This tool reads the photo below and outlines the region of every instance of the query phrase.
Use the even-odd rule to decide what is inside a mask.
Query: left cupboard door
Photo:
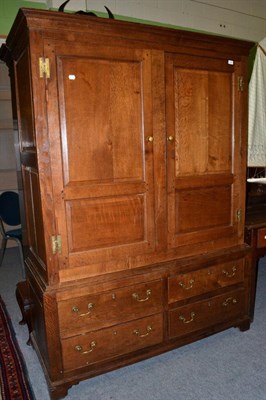
[[[82,46],[77,43],[69,45],[62,42],[46,42],[45,51],[50,61],[50,77],[47,81],[47,110],[55,209],[58,233],[61,237],[62,244],[61,255],[61,269],[84,267],[88,275],[128,268],[129,257],[152,253],[155,249],[153,152],[152,95],[151,52],[144,50],[98,46]],[[64,279],[68,279],[67,271]]]

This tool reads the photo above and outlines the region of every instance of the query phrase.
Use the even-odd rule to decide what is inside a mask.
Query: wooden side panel
[[[52,253],[52,237],[55,233],[55,222],[53,210],[54,204],[53,194],[51,190],[50,149],[50,144],[47,138],[47,126],[46,91],[46,78],[40,77],[39,64],[39,59],[43,53],[43,44],[40,38],[39,32],[28,32],[27,37],[23,39],[23,51],[15,56],[14,71],[16,86],[16,96],[18,120],[18,127],[20,143],[20,159],[22,166],[24,197],[24,201],[26,212],[27,235],[29,239],[27,242],[27,264],[34,272],[32,273],[41,279],[43,284],[49,282],[54,283],[57,279],[57,261],[56,257],[51,257]]]
[[[42,269],[46,270],[46,252],[44,242],[44,234],[42,214],[41,207],[41,201],[40,197],[38,175],[36,170],[32,168],[28,168],[22,167],[23,174],[24,190],[25,202],[26,216],[27,220],[28,244],[30,250],[34,255],[40,265]]]
[[[18,115],[19,126],[20,142],[21,150],[28,150],[35,149],[36,147],[34,132],[34,128],[33,117],[34,113],[32,101],[31,90],[31,77],[30,62],[29,49],[27,48],[20,59],[16,66],[17,87]]]

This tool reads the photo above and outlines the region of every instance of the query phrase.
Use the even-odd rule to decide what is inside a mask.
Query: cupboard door
[[[72,45],[49,43],[45,47],[51,63],[51,78],[47,81],[48,99],[48,117],[50,134],[52,166],[54,173],[54,187],[58,232],[62,238],[62,266],[77,267],[98,263],[99,269],[95,272],[105,272],[106,264],[99,264],[120,259],[111,269],[127,268],[128,256],[154,252],[154,206],[153,161],[152,93],[151,70],[151,55],[150,51],[110,47]],[[59,108],[59,117],[57,121],[55,112]]]
[[[193,245],[201,245],[201,251],[239,244],[241,233],[238,215],[244,201],[244,190],[243,171],[240,177],[240,137],[241,133],[240,116],[240,93],[237,89],[237,76],[241,64],[235,60],[216,59],[183,55],[178,55],[167,54],[166,59],[166,109],[167,131],[168,223],[168,247],[172,248],[188,245],[193,253]],[[241,179],[243,184],[241,189]]]

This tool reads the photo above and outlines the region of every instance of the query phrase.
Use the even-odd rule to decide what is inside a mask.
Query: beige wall
[[[113,13],[117,15],[146,20],[192,29],[244,39],[255,41],[263,39],[266,35],[266,0],[71,0],[67,6],[68,9],[73,10],[87,9],[101,12],[105,12],[104,5],[108,6]],[[42,3],[46,3],[47,7],[53,7],[57,8],[62,4],[64,0],[38,0]]]

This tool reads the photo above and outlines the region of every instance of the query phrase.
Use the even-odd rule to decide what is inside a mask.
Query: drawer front
[[[258,229],[257,234],[257,247],[260,248],[266,247],[266,228],[260,228],[262,229]]]
[[[209,292],[220,288],[238,283],[244,281],[244,259],[234,261],[195,271],[188,273],[175,276],[168,279],[168,301],[171,303]]]
[[[162,285],[162,281],[160,280],[122,288],[107,292],[75,298],[68,300],[59,302],[58,307],[60,331],[61,337],[71,336],[106,327],[157,313],[162,311],[162,301],[163,296]]]
[[[161,313],[150,317],[137,320],[131,322],[92,332],[82,335],[62,340],[63,365],[65,370],[69,370],[78,368],[115,357],[157,344],[163,341],[163,317]]]
[[[245,314],[245,293],[244,289],[239,289],[239,290],[231,292],[202,301],[194,303],[169,311],[169,337],[171,338],[180,336],[217,324]]]

